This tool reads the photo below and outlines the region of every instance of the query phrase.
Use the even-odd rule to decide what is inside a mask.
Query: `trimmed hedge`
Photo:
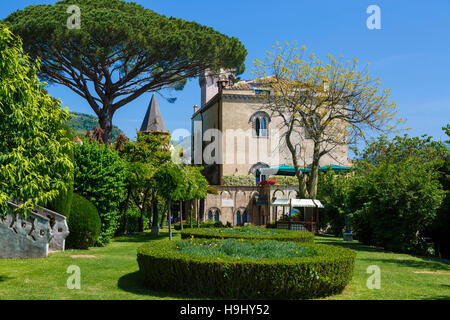
[[[100,235],[101,229],[101,219],[95,206],[89,201],[83,197],[77,194],[73,194],[70,218],[68,219],[69,233],[66,241],[68,248],[81,249],[87,249],[90,247],[94,246]]]
[[[153,290],[164,291],[197,296],[219,297],[235,299],[275,298],[280,299],[306,299],[323,297],[340,293],[351,280],[354,268],[355,254],[353,250],[335,246],[307,244],[297,244],[303,247],[311,248],[317,253],[313,256],[297,258],[271,259],[228,258],[222,258],[194,255],[188,255],[177,250],[174,242],[167,240],[163,240],[156,245],[152,243],[146,244],[138,248],[137,259],[144,285]]]
[[[228,228],[228,226],[223,224],[221,221],[216,221],[218,222],[201,222],[200,224],[200,228]],[[179,222],[173,224],[175,230],[181,230],[181,226]],[[190,228],[190,222],[184,222],[183,225],[183,229],[187,229]],[[197,223],[194,219],[193,222],[193,228],[197,228]]]
[[[201,229],[188,229],[181,231],[181,235],[182,239],[193,238],[203,238],[207,239],[218,238],[224,239],[229,238],[237,239],[260,240],[294,241],[295,242],[310,243],[314,243],[314,234],[310,232],[302,231],[296,231],[273,229],[261,228],[261,230],[267,230],[267,234],[252,234],[250,227],[243,227],[230,229],[225,228],[219,229],[211,229],[207,228]],[[236,229],[240,229],[244,230],[244,228],[248,228],[249,232],[240,234],[231,234],[226,231]]]

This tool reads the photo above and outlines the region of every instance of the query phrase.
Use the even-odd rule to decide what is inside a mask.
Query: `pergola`
[[[289,207],[289,216],[292,209],[295,208],[303,208],[303,221],[289,221],[277,222],[277,228],[282,229],[304,231],[305,229],[311,232],[318,233],[319,212],[319,208],[324,208],[323,204],[319,200],[315,199],[274,199],[271,204],[271,205],[275,207],[276,214],[278,207],[283,207],[283,213],[285,212],[285,208]],[[313,208],[313,211],[308,215],[305,208]],[[276,216],[277,219],[277,213]]]

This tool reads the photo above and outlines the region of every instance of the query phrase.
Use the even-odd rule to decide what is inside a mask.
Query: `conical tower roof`
[[[167,132],[159,107],[155,94],[153,94],[140,130],[142,132]]]

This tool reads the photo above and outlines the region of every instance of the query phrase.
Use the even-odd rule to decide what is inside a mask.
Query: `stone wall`
[[[59,251],[64,250],[65,244],[65,239],[69,232],[65,217],[59,214],[43,208],[38,208],[29,214],[27,218],[14,213],[14,209],[18,208],[18,203],[8,202],[8,212],[4,213],[0,216],[0,259],[14,259],[37,258],[47,257],[49,250]]]
[[[283,212],[283,208],[277,208],[270,205],[275,198],[280,199],[291,199],[296,197],[296,187],[288,186],[214,186],[218,191],[218,195],[208,194],[205,200],[204,213],[202,221],[215,220],[216,211],[220,221],[225,224],[229,222],[233,225],[238,225],[238,210],[241,215],[241,224],[242,222],[242,215],[246,210],[247,216],[247,222],[258,225],[264,225],[273,221],[280,217]],[[207,215],[210,211],[212,215]]]

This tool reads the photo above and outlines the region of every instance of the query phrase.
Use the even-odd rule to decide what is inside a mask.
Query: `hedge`
[[[77,194],[73,194],[73,198],[71,208],[71,213],[68,221],[69,233],[66,242],[68,248],[81,249],[87,249],[90,247],[94,246],[100,235],[101,227],[101,219],[95,206],[85,198]]]
[[[197,296],[218,297],[236,299],[306,299],[323,297],[340,293],[351,280],[354,268],[355,254],[353,250],[335,246],[308,244],[297,245],[312,248],[316,254],[309,257],[277,259],[221,258],[196,255],[188,255],[177,250],[173,241],[163,240],[156,245],[151,243],[138,247],[137,259],[142,280],[145,286],[152,290],[164,291]]]
[[[226,229],[228,228],[216,229],[205,228],[203,229],[188,229],[181,231],[181,235],[182,239],[193,238],[203,238],[207,239],[218,238],[224,239],[229,238],[239,239],[258,240],[266,240],[289,241],[299,242],[306,243],[314,243],[314,234],[310,232],[302,231],[296,231],[284,230],[261,228],[263,230],[267,230],[267,234],[252,234],[250,228],[248,233],[238,234],[231,234],[227,231],[240,228]],[[240,229],[248,228],[250,227],[243,227]]]
[[[231,223],[229,226],[225,225],[220,221],[216,221],[218,222],[201,222],[200,224],[200,228],[226,228],[231,227]],[[183,229],[189,229],[190,227],[190,223],[188,218],[187,222],[184,222],[183,225]],[[173,224],[175,230],[181,230],[181,226],[179,222]],[[192,228],[197,228],[197,221],[195,220],[193,220],[192,226],[194,227]]]

